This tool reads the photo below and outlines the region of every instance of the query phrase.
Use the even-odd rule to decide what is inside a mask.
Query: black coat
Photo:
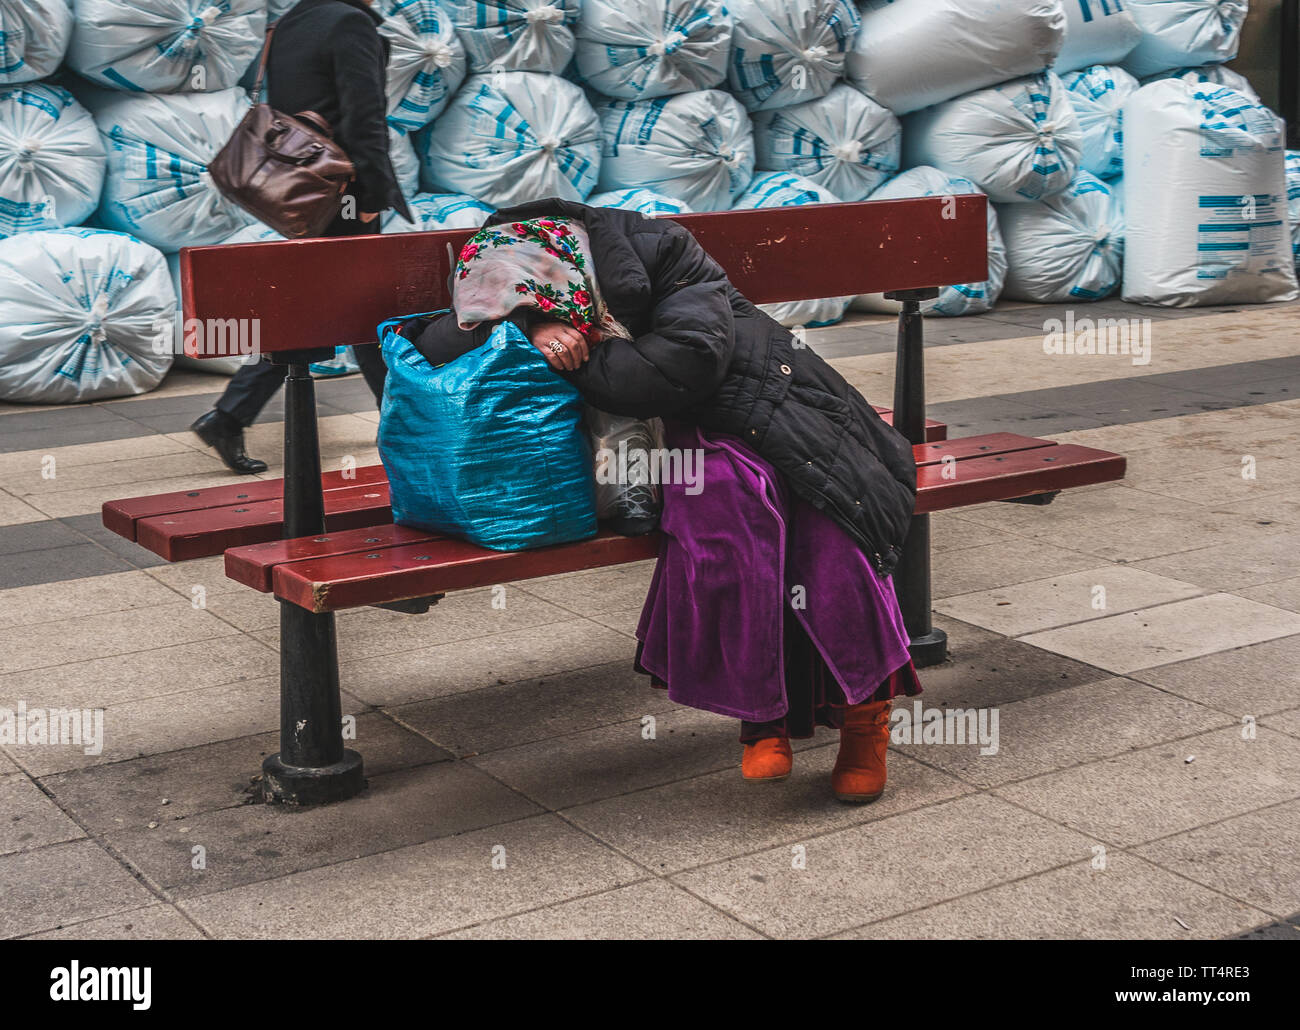
[[[291,115],[308,109],[328,120],[336,139],[356,167],[356,178],[351,190],[361,212],[381,212],[391,207],[412,221],[391,164],[387,122],[386,69],[389,47],[376,28],[384,19],[360,0],[302,0],[277,22],[268,59],[268,101],[274,109]]]
[[[584,222],[591,241],[592,263],[607,306],[635,339],[609,339],[591,347],[589,361],[577,371],[563,374],[591,405],[608,412],[642,417],[667,416],[740,438],[779,470],[793,491],[843,526],[882,573],[892,572],[898,561],[914,505],[917,478],[911,446],[826,362],[738,292],[689,231],[671,220],[646,218],[636,212],[595,208],[550,198],[495,213],[489,224],[543,217],[575,218]],[[429,324],[415,344],[430,360],[445,361],[486,341],[490,325],[463,332],[449,314]]]

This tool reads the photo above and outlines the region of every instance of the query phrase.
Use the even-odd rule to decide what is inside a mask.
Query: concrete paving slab
[[[1194,596],[1203,592],[1201,587],[1129,566],[1107,565],[1098,568],[1002,588],[945,598],[937,603],[936,610],[969,623],[980,625],[1010,637],[1059,626],[1074,624]]]
[[[1266,729],[1258,730],[1256,740],[1243,740],[1239,728],[1234,727],[1152,747],[995,789],[996,795],[1073,827],[1107,846],[1131,847],[1300,796],[1300,752],[1293,739]]]
[[[1259,921],[1259,910],[1198,886],[1122,851],[1106,856],[1104,869],[1095,869],[1090,859],[839,934],[842,939],[904,940],[961,938],[991,940],[1166,940],[1219,939]]]
[[[544,815],[487,829],[441,839],[182,902],[180,908],[215,936],[245,938],[387,939],[429,936],[605,891],[645,878],[644,871],[553,815]]]
[[[1235,723],[1232,717],[1183,700],[1131,680],[1112,678],[1065,689],[997,707],[997,751],[991,754],[992,743],[981,743],[975,733],[966,733],[967,743],[952,743],[946,737],[927,744],[910,737],[911,742],[895,744],[896,749],[978,787],[987,788],[1150,746],[1153,740],[1174,740]],[[895,703],[912,714],[920,701],[922,714],[931,708],[924,696]],[[974,730],[969,714],[952,716]],[[970,706],[939,711],[973,712]],[[908,726],[917,726],[914,717]]]
[[[155,896],[98,845],[89,841],[76,841],[0,857],[0,883],[4,889],[5,904],[0,907],[0,938],[16,937],[98,917],[140,908],[156,901]]]
[[[30,935],[27,939],[36,940],[87,941],[92,940],[204,940],[203,934],[172,905],[156,904],[96,919],[88,920]]]
[[[528,940],[560,939],[603,940],[759,939],[761,935],[696,898],[683,889],[659,879],[650,879],[584,898],[481,924],[445,935],[439,939]]]
[[[1300,633],[1300,616],[1225,593],[1217,593],[1024,636],[1022,641],[1116,673],[1127,673],[1294,634]]]
[[[1300,911],[1300,802],[1289,802],[1178,834],[1136,849],[1138,855],[1170,871],[1281,918]]]
[[[4,812],[4,821],[0,821],[0,855],[23,851],[28,851],[48,845],[83,838],[85,834],[42,790],[24,774],[0,775],[0,812]]]
[[[962,798],[801,841],[802,855],[786,845],[679,874],[672,880],[769,936],[802,938],[826,936],[879,919],[1087,858],[1091,842],[1084,836],[988,796]],[[799,857],[807,863],[805,868],[795,867]],[[915,875],[924,866],[927,876]]]
[[[291,875],[485,827],[495,827],[539,813],[539,807],[467,764],[447,761],[370,777],[368,789],[357,797],[328,806],[294,810],[282,806],[248,805],[199,813],[179,821],[114,830],[104,836],[110,847],[174,899],[188,898]],[[202,857],[202,868],[196,868],[195,855]]]
[[[564,810],[565,818],[660,875],[811,838],[862,823],[874,823],[897,813],[929,806],[971,790],[953,778],[895,752],[888,757],[889,782],[881,799],[869,805],[847,805],[834,799],[828,778],[838,749],[827,736],[828,746],[811,748],[798,753],[790,779],[779,783],[755,784],[742,780],[738,759],[730,769]]]
[[[1300,638],[1290,636],[1254,645],[1220,652],[1189,660],[1136,671],[1131,677],[1177,695],[1237,717],[1257,716],[1294,707],[1300,695]]]

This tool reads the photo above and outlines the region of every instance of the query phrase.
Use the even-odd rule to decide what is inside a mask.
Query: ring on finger
[[[554,355],[558,356],[564,354],[565,348],[563,344],[557,340],[551,340],[548,345],[550,350]]]

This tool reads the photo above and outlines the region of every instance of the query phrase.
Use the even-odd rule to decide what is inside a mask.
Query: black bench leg
[[[287,601],[281,601],[281,751],[263,761],[262,793],[265,801],[306,805],[342,800],[357,794],[365,785],[361,755],[344,748],[334,613],[316,614]],[[324,533],[324,508],[313,380],[306,364],[290,364],[285,385],[285,455],[284,522],[286,538]]]
[[[895,586],[909,637],[912,660],[917,667],[933,666],[944,661],[947,655],[947,634],[932,625],[930,566],[930,516],[913,515],[900,561],[894,575]],[[938,296],[937,288],[885,293],[886,297],[903,302],[899,323],[894,404],[894,425],[913,445],[925,442],[925,401],[923,335],[920,302]]]

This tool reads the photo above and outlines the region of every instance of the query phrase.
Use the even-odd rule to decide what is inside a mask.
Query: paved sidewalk
[[[236,481],[185,429],[224,381],[182,372],[144,398],[65,408],[0,407],[0,707],[104,709],[104,750],[30,744],[0,748],[0,937],[547,937],[1001,937],[1300,938],[1300,588],[1300,306],[1164,311],[1104,302],[1075,316],[1152,318],[1150,364],[1119,356],[1045,355],[1043,322],[1065,311],[1010,303],[987,317],[927,322],[930,412],[959,436],[1005,429],[1121,451],[1130,459],[1126,481],[1064,493],[1051,507],[993,504],[935,517],[935,621],[950,633],[951,662],[922,673],[924,705],[998,710],[999,753],[981,757],[978,745],[897,744],[885,797],[869,807],[841,806],[828,794],[835,735],[802,743],[789,782],[756,788],[740,781],[735,722],[673,705],[629,668],[650,563],[507,585],[504,610],[483,590],[452,595],[422,618],[366,608],[339,616],[343,692],[371,783],[362,797],[323,809],[292,811],[247,803],[249,783],[278,742],[277,604],[223,578],[220,558],[171,566],[99,527],[99,504],[111,498]],[[809,337],[876,404],[892,398],[894,327],[887,317],[863,316]],[[324,463],[374,463],[377,415],[361,381],[321,382]],[[250,432],[250,453],[280,462],[279,407]]]

